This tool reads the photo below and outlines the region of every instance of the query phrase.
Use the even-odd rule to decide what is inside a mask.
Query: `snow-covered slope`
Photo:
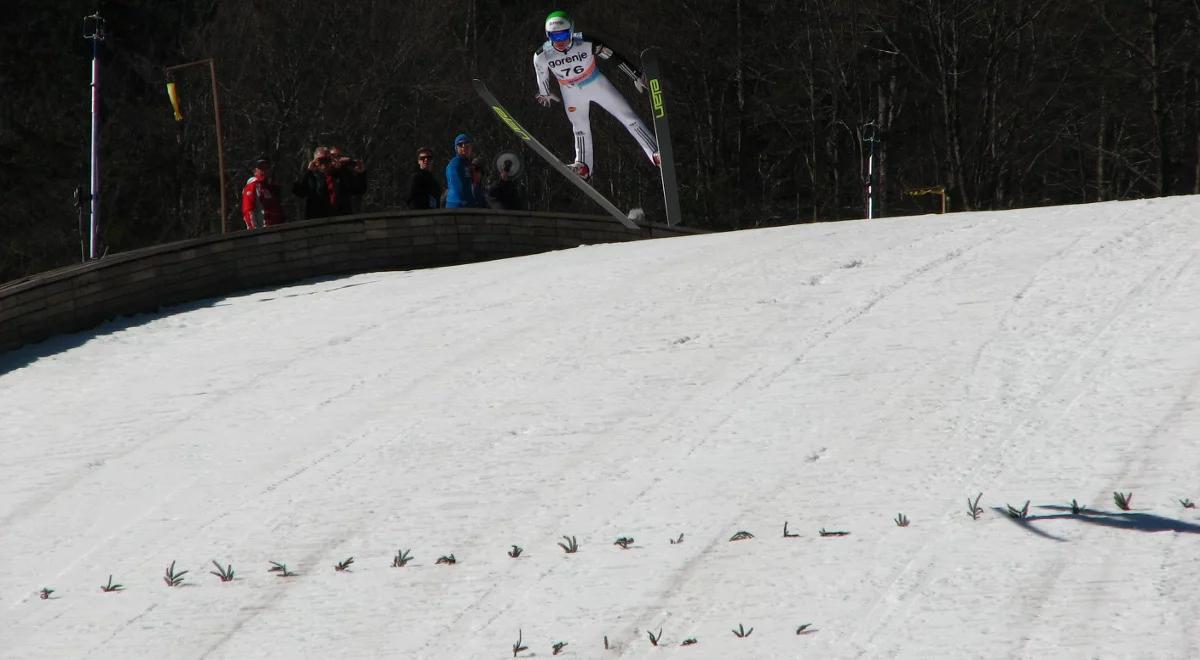
[[[520,629],[527,657],[549,657],[560,640],[563,658],[1200,657],[1200,514],[1179,502],[1200,497],[1200,198],[1147,201],[801,226],[583,248],[525,258],[436,270],[368,274],[246,294],[102,328],[85,341],[0,376],[0,658],[510,658]],[[168,589],[161,576],[171,562],[188,573],[182,587]],[[218,582],[210,559],[234,566],[235,581]],[[1112,492],[1133,493],[1131,512],[1117,510]],[[1004,511],[1029,500],[1029,518],[1013,521]],[[967,500],[980,494],[978,521],[967,516]],[[401,548],[414,558],[402,569],[390,565]],[[271,561],[286,563],[293,577],[267,572]],[[577,554],[560,549],[564,534],[578,540]],[[124,591],[101,592],[110,574]]]

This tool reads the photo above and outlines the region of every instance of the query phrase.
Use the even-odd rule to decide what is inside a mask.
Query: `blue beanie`
[[[469,143],[473,141],[470,135],[466,133],[461,133],[456,136],[454,142],[454,146],[456,147],[461,144],[465,143]]]

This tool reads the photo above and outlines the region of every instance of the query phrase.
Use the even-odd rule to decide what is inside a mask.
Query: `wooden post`
[[[226,172],[223,149],[223,139],[219,99],[217,76],[215,69],[215,62],[213,58],[205,59],[164,68],[167,74],[180,69],[196,65],[208,64],[210,72],[214,111],[218,162],[220,193],[220,227],[222,235],[227,233],[227,211]]]
[[[938,194],[941,198],[941,215],[947,212],[949,196],[946,191],[943,185],[907,190],[904,194],[908,196],[919,196],[933,194]]]

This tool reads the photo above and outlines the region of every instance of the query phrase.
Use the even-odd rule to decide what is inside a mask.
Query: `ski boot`
[[[577,161],[567,166],[586,182],[590,183],[591,175],[590,170],[586,164],[580,161]]]

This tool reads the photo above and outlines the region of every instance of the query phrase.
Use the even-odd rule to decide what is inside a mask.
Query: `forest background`
[[[456,132],[471,131],[483,156],[522,148],[474,94],[469,79],[482,77],[521,121],[566,160],[570,158],[570,127],[560,105],[545,111],[534,102],[533,50],[542,42],[545,13],[560,7],[572,13],[578,30],[601,36],[632,60],[647,47],[661,48],[686,224],[719,230],[865,217],[866,132],[876,131],[877,216],[935,212],[939,201],[910,192],[944,185],[952,212],[1200,193],[1200,0],[613,0],[554,6],[527,0],[362,0],[331,2],[308,0],[12,0],[0,33],[0,162],[6,182],[0,213],[0,282],[80,261],[80,230],[74,190],[88,191],[92,42],[83,37],[84,17],[98,10],[107,23],[101,50],[102,240],[112,252],[221,232],[216,136],[208,67],[194,66],[175,72],[186,119],[175,122],[165,90],[166,67],[214,58],[223,125],[228,229],[241,227],[237,199],[255,158],[264,154],[276,163],[275,179],[289,189],[317,145],[336,145],[366,162],[371,178],[361,211],[402,208],[418,146],[433,147],[440,175]],[[616,120],[593,109],[598,188],[623,208],[662,209],[657,173]],[[520,182],[531,209],[596,213],[526,150],[527,175]],[[648,121],[650,104],[614,69],[608,75]],[[287,195],[287,218],[301,218],[299,200]]]

